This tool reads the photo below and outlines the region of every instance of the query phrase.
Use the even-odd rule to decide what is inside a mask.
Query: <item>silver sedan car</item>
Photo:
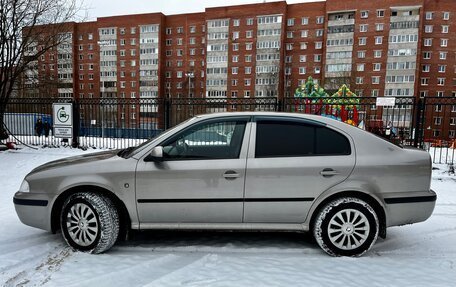
[[[429,154],[421,150],[400,147],[353,126],[320,116],[280,113],[251,112],[247,113],[224,113],[196,116],[137,147],[69,158],[48,163],[36,168],[26,176],[14,199],[15,208],[20,219],[24,224],[54,232],[60,229],[66,242],[75,249],[86,252],[99,253],[106,251],[129,230],[172,229],[279,231],[310,231],[321,248],[332,256],[359,256],[371,248],[378,236],[385,237],[387,227],[422,222],[431,216],[437,196],[430,188],[431,176],[431,160]]]

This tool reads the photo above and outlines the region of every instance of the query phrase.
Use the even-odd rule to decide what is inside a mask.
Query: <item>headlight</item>
[[[28,182],[25,180],[24,179],[20,187],[19,192],[30,192],[30,190]]]

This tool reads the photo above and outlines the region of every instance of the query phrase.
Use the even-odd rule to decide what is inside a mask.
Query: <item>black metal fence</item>
[[[353,98],[287,98],[280,100],[273,98],[187,98],[159,99],[127,99],[105,98],[81,99],[75,102],[70,99],[18,98],[10,100],[4,117],[6,126],[14,138],[10,137],[9,141],[20,141],[27,144],[55,146],[64,145],[77,145],[85,147],[120,148],[136,145],[147,139],[155,136],[163,130],[172,127],[189,118],[199,114],[222,112],[261,111],[282,111],[286,112],[316,114],[339,119],[349,124],[355,125],[400,144],[429,149],[436,163],[453,163],[454,156],[456,121],[456,98],[433,98],[397,97],[394,103],[389,106],[380,105],[375,97]],[[74,131],[76,135],[73,139],[65,140],[54,137],[52,130],[52,103],[72,102],[74,107]],[[37,129],[38,118],[42,121],[41,129]]]

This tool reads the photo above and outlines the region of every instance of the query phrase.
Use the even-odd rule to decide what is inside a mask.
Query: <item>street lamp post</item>
[[[104,103],[103,99],[104,99],[105,90],[104,81],[101,81],[100,92],[100,96],[101,100],[100,103],[101,113],[102,139],[106,138],[105,137],[105,133],[104,108]],[[101,80],[101,62],[105,59],[103,54],[101,50],[102,47],[110,46],[109,42],[105,41],[98,41],[99,48],[100,54],[99,66],[100,78]]]
[[[185,73],[185,75],[188,79],[188,98],[190,98],[191,90],[191,78],[195,77],[194,76],[194,73],[192,72],[187,72],[189,73]]]

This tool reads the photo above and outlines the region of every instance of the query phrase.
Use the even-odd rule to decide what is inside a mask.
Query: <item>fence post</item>
[[[170,103],[171,99],[169,98],[165,98],[164,103],[164,128],[165,130],[170,128],[170,117],[171,105]]]
[[[276,111],[281,112],[283,111],[283,107],[282,104],[283,104],[282,100],[279,99],[276,103]]]
[[[73,128],[72,143],[72,147],[75,148],[79,147],[79,141],[78,143],[79,135],[80,120],[79,107],[79,102],[75,100],[72,100],[73,111]]]
[[[425,110],[424,112],[425,107],[424,100],[420,98],[419,97],[416,107],[416,114],[414,130],[415,130],[414,137],[414,147],[418,147],[418,144],[421,148],[422,147],[422,143],[421,139],[422,133],[422,122],[424,118]]]

